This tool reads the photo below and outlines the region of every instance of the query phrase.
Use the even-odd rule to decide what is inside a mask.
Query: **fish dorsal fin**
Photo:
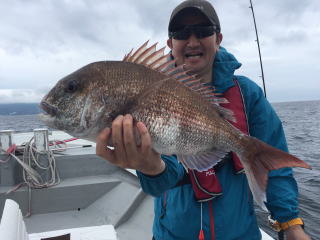
[[[228,103],[227,99],[223,98],[221,94],[216,92],[214,86],[201,82],[201,78],[196,75],[190,75],[188,70],[185,69],[185,65],[175,66],[175,60],[170,59],[170,54],[164,54],[165,47],[158,50],[156,48],[157,43],[156,43],[149,47],[147,47],[149,40],[140,47],[135,51],[131,50],[123,59],[124,62],[130,62],[143,65],[176,80],[196,92],[208,101],[215,105],[219,105],[221,103]],[[235,119],[231,111],[220,106],[218,106],[218,110],[222,117],[235,122]]]
[[[165,47],[162,48],[156,51],[156,47],[157,43],[153,44],[151,47],[147,47],[149,40],[148,40],[140,47],[135,51],[133,53],[133,48],[128,54],[127,53],[123,59],[124,62],[128,62],[137,63],[158,71],[163,72],[165,68],[167,68],[170,64],[174,65],[174,61],[169,64],[168,61],[168,54],[166,55],[165,56],[164,51]]]

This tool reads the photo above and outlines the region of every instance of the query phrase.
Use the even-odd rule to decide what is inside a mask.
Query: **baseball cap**
[[[181,3],[173,10],[171,15],[170,17],[168,29],[169,32],[173,31],[176,19],[183,10],[188,9],[192,9],[192,8],[201,12],[209,21],[212,25],[214,25],[218,27],[218,29],[219,33],[221,28],[220,26],[220,22],[215,10],[210,2],[209,2],[205,0],[186,0]]]

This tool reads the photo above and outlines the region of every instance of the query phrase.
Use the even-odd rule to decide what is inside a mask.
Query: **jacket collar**
[[[234,85],[233,79],[235,70],[241,67],[241,63],[239,63],[235,57],[224,48],[220,47],[218,52],[216,54],[215,59],[213,65],[212,84],[213,84],[218,92],[224,92],[231,87],[235,86]]]

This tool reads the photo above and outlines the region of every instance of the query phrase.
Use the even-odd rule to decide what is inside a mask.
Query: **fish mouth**
[[[57,107],[53,106],[50,104],[44,101],[43,100],[40,104],[41,109],[47,114],[49,114],[51,116],[56,116],[58,110]]]

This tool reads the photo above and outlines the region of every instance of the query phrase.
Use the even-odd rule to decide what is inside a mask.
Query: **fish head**
[[[45,113],[40,115],[40,119],[47,125],[52,128],[58,129],[66,132],[73,136],[90,140],[94,140],[99,131],[112,122],[108,118],[108,98],[110,91],[109,81],[106,80],[105,69],[105,65],[103,61],[89,64],[58,81],[56,85],[43,98],[40,104],[40,106]],[[109,112],[113,112],[113,109],[109,107]]]

